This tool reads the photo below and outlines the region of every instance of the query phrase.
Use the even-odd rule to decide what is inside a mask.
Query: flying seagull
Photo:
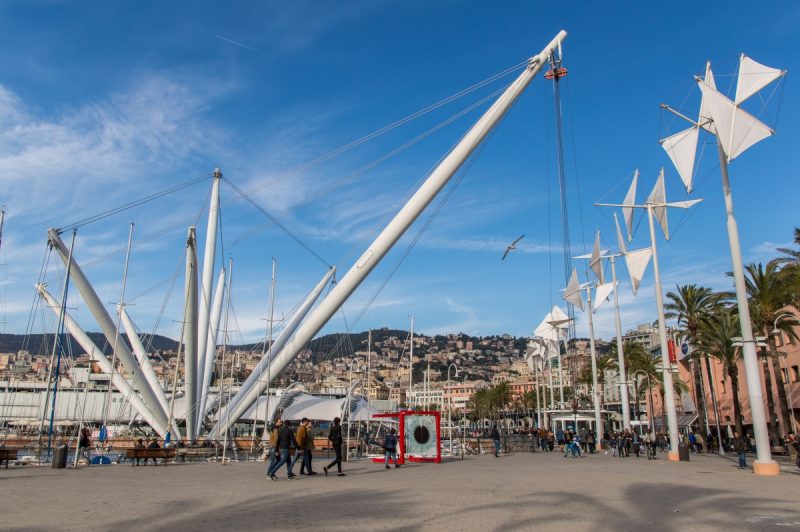
[[[515,240],[508,246],[507,246],[503,255],[501,259],[501,261],[505,260],[505,259],[509,253],[509,252],[517,249],[516,244],[523,239],[525,235],[523,234]]]

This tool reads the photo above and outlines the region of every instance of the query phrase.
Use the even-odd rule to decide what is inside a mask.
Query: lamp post
[[[448,367],[447,373],[448,393],[448,421],[449,443],[450,453],[452,457],[452,391],[450,388],[450,369],[455,367],[455,372],[454,376],[458,379],[458,367],[452,362]]]
[[[633,375],[635,380],[640,372],[646,378],[649,398],[650,407],[650,411],[648,414],[649,418],[648,423],[649,432],[654,432],[654,411],[651,382],[650,376],[643,370],[636,370]],[[637,400],[638,403],[638,397]]]
[[[356,356],[349,362],[349,381],[347,399],[347,429],[345,461],[349,462],[350,439],[351,425],[351,407],[352,385],[352,373],[354,364],[358,370],[359,360]]]
[[[799,324],[796,317],[793,313],[782,313],[773,320],[773,328],[771,332],[772,337],[771,344],[775,347],[775,342],[774,337],[780,335],[781,331],[777,328],[778,322],[785,318],[791,318],[795,320],[795,325]],[[795,431],[797,424],[797,420],[792,401],[791,389],[788,388],[788,384],[789,380],[788,375],[783,384],[786,388],[786,394],[788,398],[789,408],[791,417],[791,421],[793,425],[790,430]],[[780,373],[784,373],[780,363],[780,360],[777,356],[776,359]],[[780,380],[783,380],[782,375]]]

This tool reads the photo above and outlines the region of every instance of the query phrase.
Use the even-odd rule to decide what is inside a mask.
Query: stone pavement
[[[345,463],[346,477],[322,476],[323,456],[314,461],[319,476],[287,482],[283,468],[278,482],[266,480],[262,463],[233,463],[225,466],[209,463],[132,468],[128,464],[63,470],[23,467],[0,470],[0,530],[262,530],[523,530],[538,528],[587,531],[604,530],[800,530],[800,474],[788,463],[780,477],[764,478],[736,469],[734,459],[693,455],[690,463],[671,463],[663,459],[649,462],[644,458],[615,458],[604,454],[566,460],[558,452],[548,453],[474,456],[439,464],[412,464],[386,472],[382,465],[362,462]]]

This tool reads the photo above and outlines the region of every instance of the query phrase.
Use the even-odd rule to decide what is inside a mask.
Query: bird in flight
[[[501,259],[501,261],[505,260],[505,259],[511,251],[516,250],[517,248],[517,243],[523,239],[525,235],[523,234],[506,247],[505,251]]]

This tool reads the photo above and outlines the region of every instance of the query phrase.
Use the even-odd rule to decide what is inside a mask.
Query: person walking
[[[269,445],[265,455],[268,457],[268,466],[267,471],[271,471],[278,458],[278,436],[279,430],[282,424],[282,420],[279,417],[274,424],[270,434]]]
[[[494,457],[499,457],[501,440],[500,439],[500,434],[496,424],[494,424],[491,433],[491,438],[493,442],[494,452]]]
[[[311,432],[313,425],[312,421],[308,420],[306,423],[306,432],[304,450],[304,454],[306,474],[310,476],[317,475],[317,473],[313,471],[312,464],[314,445],[314,438]]]
[[[790,431],[787,437],[787,446],[794,450],[795,458],[795,462],[799,469],[800,467],[800,442],[797,437],[796,433]]]
[[[595,434],[591,429],[587,431],[586,439],[587,447],[589,454],[594,454],[596,449]]]
[[[88,427],[84,427],[81,431],[79,442],[79,450],[80,454],[86,461],[88,466],[91,464],[90,453],[90,449],[92,441],[91,438],[91,432]]]
[[[277,445],[279,456],[277,461],[266,474],[272,480],[277,480],[275,474],[282,465],[287,464],[288,479],[292,480],[297,476],[292,473],[291,451],[292,447],[299,448],[298,444],[289,422],[285,421],[280,428],[277,435]]]
[[[738,458],[738,468],[742,470],[747,469],[746,456],[746,445],[745,440],[741,437],[739,432],[735,430],[734,435],[733,442],[732,442],[734,450],[737,454]]]
[[[341,427],[341,420],[339,417],[335,417],[329,431],[328,438],[335,452],[335,459],[329,464],[323,468],[326,477],[329,469],[336,465],[338,470],[338,476],[346,476],[342,471],[341,462],[342,464],[342,445],[343,441]]]
[[[292,463],[292,467],[294,468],[299,460],[301,463],[299,475],[305,475],[306,473],[307,466],[305,446],[308,435],[307,431],[308,419],[304,417],[302,419],[296,435],[297,446]]]
[[[401,464],[398,463],[396,430],[393,427],[384,439],[385,459],[385,469],[390,469],[389,462],[394,459],[395,468],[399,468]]]

